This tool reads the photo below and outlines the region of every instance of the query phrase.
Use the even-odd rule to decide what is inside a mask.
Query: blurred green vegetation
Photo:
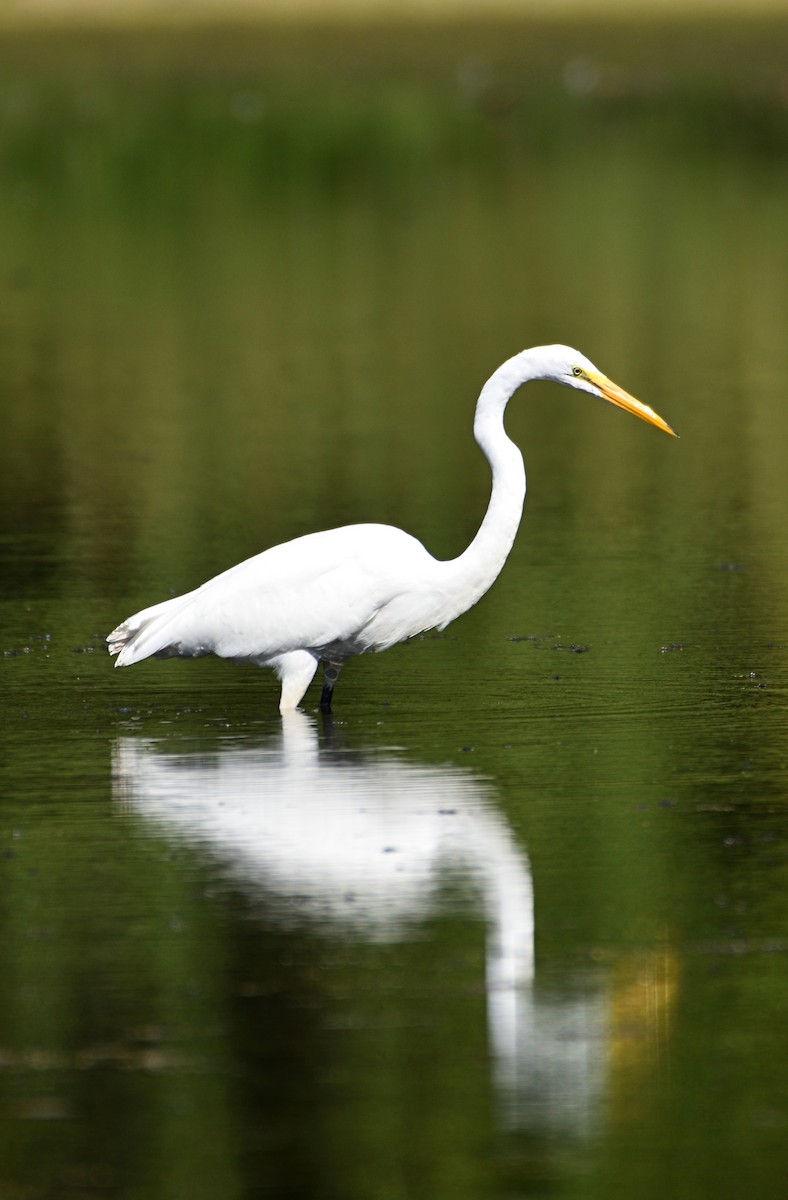
[[[104,170],[127,195],[141,166],[154,170],[165,149],[173,181],[185,166],[197,171],[202,161],[267,191],[281,183],[281,177],[306,173],[317,184],[336,185],[351,172],[373,178],[387,169],[440,169],[458,158],[555,151],[557,138],[570,147],[611,130],[624,137],[632,128],[673,148],[748,149],[754,154],[785,152],[786,52],[788,22],[752,17],[738,23],[705,21],[606,23],[452,24],[434,27],[262,27],[113,32],[99,29],[43,33],[6,31],[0,40],[4,166],[53,188],[86,166],[79,158],[101,143]]]

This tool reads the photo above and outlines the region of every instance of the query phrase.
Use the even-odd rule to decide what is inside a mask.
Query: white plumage
[[[326,665],[321,707],[329,708],[335,680],[348,658],[367,651],[383,649],[431,628],[441,629],[472,606],[488,590],[506,561],[519,525],[525,493],[523,457],[504,431],[503,417],[508,400],[521,385],[536,378],[549,379],[605,399],[673,434],[662,418],[607,379],[582,355],[566,346],[546,346],[524,351],[500,366],[483,387],[476,406],[474,434],[492,469],[492,492],[487,512],[473,543],[456,559],[441,562],[432,557],[418,540],[395,527],[373,524],[353,525],[303,536],[260,553],[215,577],[193,591],[149,607],[127,619],[107,637],[110,653],[118,655],[116,666],[127,666],[149,657],[194,657],[210,654],[273,668],[281,680],[280,712],[298,706],[321,661]]]

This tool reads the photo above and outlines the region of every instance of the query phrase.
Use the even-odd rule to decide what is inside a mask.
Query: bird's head
[[[579,352],[567,346],[556,345],[539,348],[544,357],[544,373],[543,377],[603,399],[646,421],[673,436],[678,436],[672,428],[652,409],[635,398],[604,375],[592,362]]]

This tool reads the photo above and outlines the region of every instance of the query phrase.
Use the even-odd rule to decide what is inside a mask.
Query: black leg
[[[332,662],[326,662],[324,665],[324,681],[320,703],[320,710],[325,713],[331,712],[333,691],[342,668],[343,664]]]

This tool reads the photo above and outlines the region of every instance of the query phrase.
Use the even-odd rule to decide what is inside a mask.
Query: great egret
[[[505,433],[503,417],[508,401],[523,384],[536,379],[550,380],[609,401],[674,436],[674,432],[660,416],[612,382],[578,351],[560,344],[527,349],[504,362],[483,386],[475,410],[474,435],[492,470],[492,492],[485,517],[473,541],[458,558],[441,562],[432,557],[419,541],[396,527],[364,523],[306,535],[265,551],[221,573],[193,591],[145,609],[127,619],[108,635],[109,653],[118,655],[116,666],[127,666],[149,657],[197,657],[209,654],[272,668],[281,682],[280,713],[297,708],[322,660],[325,674],[320,708],[329,711],[335,684],[345,661],[357,654],[385,649],[431,628],[442,629],[474,605],[492,585],[508,556],[520,522],[526,489],[523,455]]]

